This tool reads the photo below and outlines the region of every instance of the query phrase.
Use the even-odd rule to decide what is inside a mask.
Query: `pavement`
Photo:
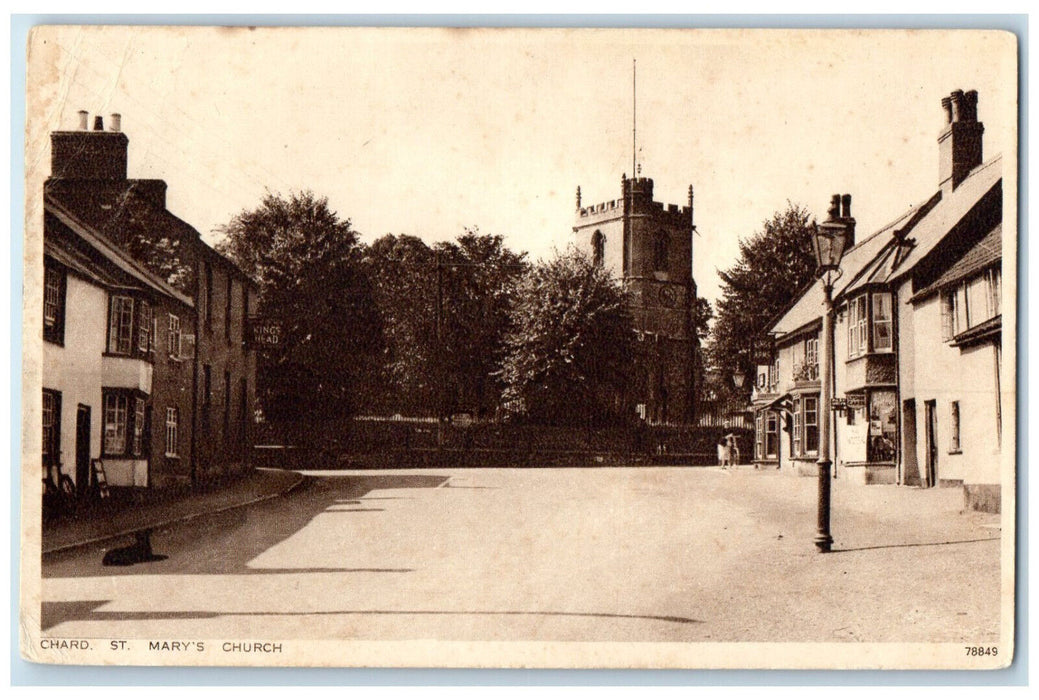
[[[257,469],[239,478],[203,490],[185,491],[166,496],[157,491],[141,502],[127,502],[113,503],[110,510],[106,510],[103,502],[88,513],[67,517],[44,527],[42,534],[42,554],[52,554],[128,535],[143,529],[156,529],[195,518],[257,503],[284,494],[300,485],[305,477],[296,472],[267,469]]]

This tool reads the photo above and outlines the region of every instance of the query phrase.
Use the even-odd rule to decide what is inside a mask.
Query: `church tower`
[[[640,416],[653,423],[695,423],[695,361],[699,348],[693,317],[696,306],[696,286],[692,273],[693,237],[693,189],[690,184],[687,206],[664,204],[653,200],[653,179],[621,176],[621,198],[586,207],[582,206],[580,187],[577,192],[576,220],[573,230],[576,245],[597,264],[603,266],[622,282],[632,297],[632,313],[640,350],[636,381],[636,405]]]

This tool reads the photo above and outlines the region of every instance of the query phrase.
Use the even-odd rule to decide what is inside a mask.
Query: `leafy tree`
[[[467,412],[479,415],[494,411],[501,390],[494,373],[500,363],[502,339],[509,322],[508,305],[516,283],[525,268],[524,256],[507,250],[500,235],[482,235],[476,229],[467,231],[454,242],[442,242],[430,247],[416,237],[387,235],[377,240],[367,249],[366,260],[383,324],[386,342],[381,406],[383,410],[445,414]]]
[[[268,192],[257,209],[242,211],[220,230],[226,238],[217,246],[259,284],[258,313],[283,321],[282,346],[261,353],[258,359],[258,391],[266,414],[274,418],[332,417],[350,415],[371,382],[380,348],[381,330],[370,285],[361,262],[360,249],[350,223],[329,209],[327,199],[306,191],[284,197]]]
[[[603,269],[574,249],[534,266],[520,285],[512,309],[512,328],[506,337],[506,353],[501,372],[504,385],[503,402],[507,412],[536,422],[555,425],[598,424],[617,422],[631,414],[627,406],[634,374],[635,340],[627,295],[618,282]]]
[[[734,266],[718,273],[722,280],[722,297],[716,303],[717,314],[707,348],[708,361],[724,377],[731,377],[736,369],[753,378],[755,369],[751,364],[750,343],[764,334],[770,324],[779,316],[814,277],[815,263],[811,240],[812,232],[806,208],[788,202],[787,208],[764,222],[760,231],[740,242],[740,255]]]

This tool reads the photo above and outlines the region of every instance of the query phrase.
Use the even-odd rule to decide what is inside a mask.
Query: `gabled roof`
[[[835,297],[849,285],[855,283],[863,273],[871,269],[870,265],[886,247],[890,247],[892,239],[891,233],[907,223],[926,202],[912,208],[900,217],[873,234],[858,242],[846,252],[841,262],[842,275],[834,284],[834,292]],[[772,326],[769,332],[781,336],[798,330],[821,319],[824,294],[822,280],[816,280]]]
[[[172,298],[192,308],[193,300],[149,271],[142,265],[69,211],[59,202],[48,195],[44,195],[45,212],[50,214],[75,233],[104,260],[124,275],[133,279],[142,288],[146,288]],[[76,264],[79,272],[92,272],[91,267],[85,267],[79,261],[83,258],[70,251],[63,258]],[[114,276],[107,273],[97,280],[107,285],[106,280],[115,280]],[[120,286],[127,288],[125,284],[116,283],[111,286]],[[92,268],[98,267],[95,263]]]
[[[833,298],[838,301],[871,283],[887,284],[907,274],[937,246],[950,231],[991,191],[1001,183],[1001,157],[998,156],[977,168],[950,193],[939,192],[926,201],[911,208],[898,218],[847,251],[841,262],[842,276],[834,285]],[[817,280],[768,331],[777,336],[786,335],[806,327],[821,318],[824,295],[821,281]]]

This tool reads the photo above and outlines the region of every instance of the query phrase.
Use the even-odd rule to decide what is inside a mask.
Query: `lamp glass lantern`
[[[844,223],[827,221],[816,226],[813,235],[813,246],[817,264],[817,273],[820,277],[824,273],[836,271],[839,267],[850,237],[850,231]]]
[[[733,378],[734,386],[738,389],[742,388],[745,380],[745,374],[741,369],[736,369],[733,373]]]

